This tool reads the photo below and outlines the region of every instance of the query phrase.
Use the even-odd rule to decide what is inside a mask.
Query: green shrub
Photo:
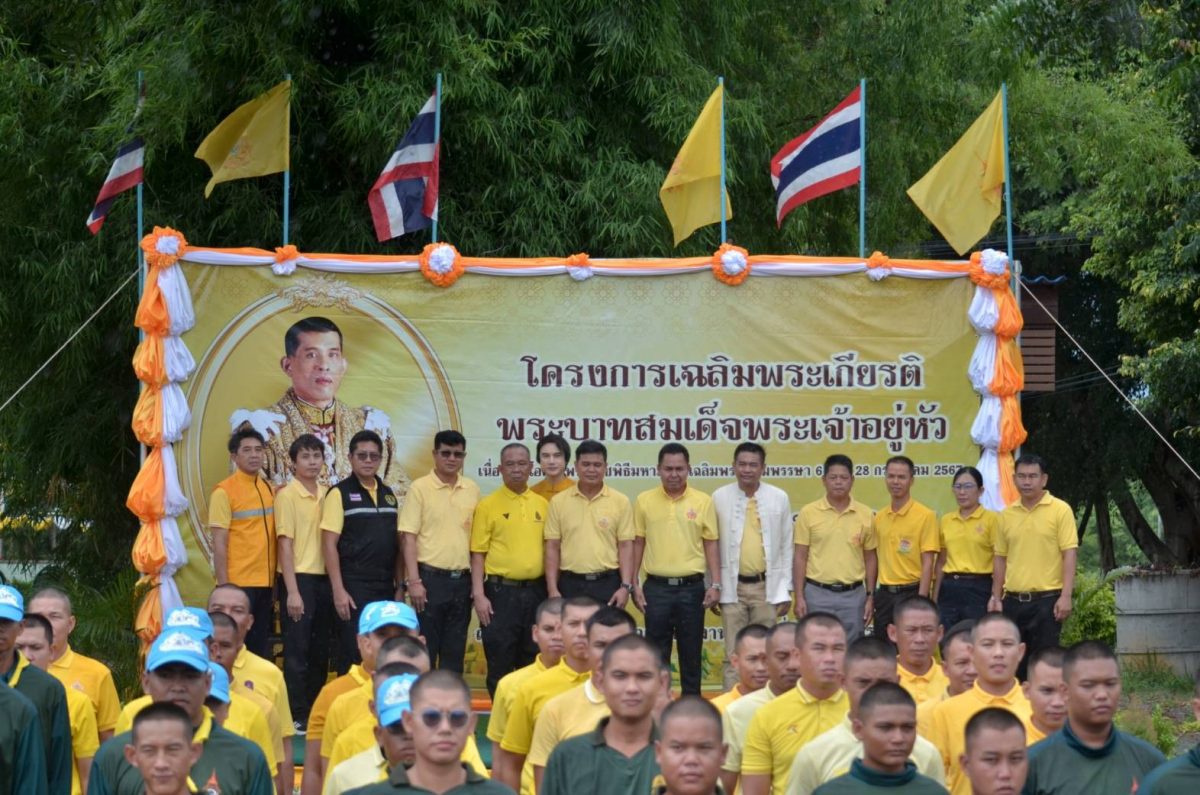
[[[1105,576],[1083,571],[1078,573],[1073,598],[1073,612],[1063,626],[1060,645],[1067,647],[1084,640],[1101,640],[1115,648],[1116,642],[1116,611],[1113,581],[1124,572],[1119,568]]]

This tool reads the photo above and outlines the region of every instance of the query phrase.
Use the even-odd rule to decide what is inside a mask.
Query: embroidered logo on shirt
[[[599,528],[603,530],[607,530],[611,527],[611,522],[610,518],[606,516],[601,516],[603,517],[599,517],[596,523]]]
[[[689,508],[686,513],[686,518],[690,521],[694,521],[698,515],[697,511],[693,508]]]
[[[204,795],[221,795],[221,789],[217,777],[215,769],[204,786]]]
[[[503,518],[506,520],[510,519],[509,518],[509,513],[505,512],[506,513],[502,513]]]
[[[899,544],[899,551],[901,554],[905,554],[909,553],[912,549],[912,543],[909,539],[905,538],[901,538]]]
[[[362,502],[362,495],[357,493],[350,493],[348,496],[350,502]]]
[[[387,504],[394,507],[397,503],[396,499],[393,495],[389,494],[385,495],[384,499]]]
[[[251,680],[243,680],[243,686],[248,690],[254,691],[254,682]]]

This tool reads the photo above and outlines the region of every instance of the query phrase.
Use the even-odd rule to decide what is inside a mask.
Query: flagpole
[[[1002,102],[1002,122],[1004,165],[1004,186],[1005,194],[1007,254],[1012,274],[1012,288],[1019,308],[1020,302],[1021,286],[1014,255],[1011,184],[1011,176],[1009,144],[1008,97],[1006,82],[1002,82],[1001,92]]]
[[[436,76],[435,99],[435,146],[437,153],[437,167],[440,172],[440,140],[441,108],[442,78],[442,73],[438,72]],[[434,217],[432,218],[431,231],[431,242],[436,243],[438,239],[438,209],[435,207]],[[438,174],[439,192],[440,194],[440,174]]]
[[[282,245],[288,245],[289,239],[290,213],[290,137],[289,134],[288,147],[288,167],[284,170],[283,177],[283,200],[282,223]],[[291,89],[289,89],[288,112],[290,129],[290,119]],[[285,73],[285,80],[291,81],[291,77],[290,73]]]
[[[137,236],[135,242],[135,246],[138,268],[138,301],[139,305],[145,289],[146,272],[145,257],[140,244],[144,234],[143,180],[136,185],[136,210]],[[143,71],[138,69],[136,80],[136,92],[135,101],[140,107],[143,87]],[[144,464],[147,454],[146,445],[139,441],[139,464]],[[139,345],[144,339],[145,333],[140,327],[138,331]],[[146,386],[139,379],[139,397]]]
[[[718,76],[718,85],[721,89],[720,118],[720,173],[719,190],[720,243],[724,244],[727,240],[726,219],[726,193],[725,189],[726,179],[726,154],[725,131],[725,100],[723,88],[724,84],[724,76]]]
[[[866,191],[867,169],[866,125],[867,103],[867,78],[860,78],[860,107],[861,107],[859,128],[861,155],[860,173],[859,218],[859,258],[866,258]]]

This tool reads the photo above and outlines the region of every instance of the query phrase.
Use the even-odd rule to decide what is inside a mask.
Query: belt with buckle
[[[619,570],[610,570],[588,573],[580,573],[564,570],[560,571],[560,577],[566,577],[579,579],[590,582],[602,580],[612,576],[617,576],[619,579]]]
[[[524,580],[518,579],[513,579],[497,575],[487,575],[485,578],[485,584],[498,585],[507,587],[524,588],[540,585],[544,582],[543,578],[537,578]]]
[[[759,574],[747,575],[738,574],[737,579],[738,583],[753,584],[766,581],[766,573],[759,573]]]
[[[667,577],[651,574],[647,574],[646,578],[648,582],[670,586],[683,586],[698,583],[702,583],[705,575],[701,573],[675,577]]]
[[[883,591],[894,594],[906,592],[919,589],[919,583],[909,583],[911,584],[895,585],[887,585],[881,584],[877,585],[877,591]]]
[[[992,578],[992,574],[972,573],[958,573],[944,572],[944,579],[963,580],[986,580],[990,581]]]
[[[823,583],[806,577],[805,582],[819,588],[837,593],[841,593],[853,591],[864,586],[861,581],[849,584],[839,583]]]
[[[1063,593],[1059,590],[1020,592],[1006,592],[1004,596],[1004,600],[1013,600],[1019,603],[1026,603],[1039,600],[1059,597]]]
[[[457,569],[453,570],[440,568],[425,564],[419,562],[418,567],[419,573],[456,579],[461,578],[470,574],[470,569]]]

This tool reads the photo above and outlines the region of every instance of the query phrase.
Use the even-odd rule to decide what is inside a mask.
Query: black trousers
[[[532,662],[538,650],[532,638],[531,628],[535,624],[537,607],[546,597],[545,581],[539,580],[522,586],[506,585],[499,582],[484,582],[484,594],[491,602],[493,613],[490,623],[481,629],[482,641],[487,664],[486,685],[490,696],[494,696],[497,683],[505,675]]]
[[[274,660],[270,640],[273,631],[274,603],[274,596],[272,587],[242,587],[250,599],[250,610],[253,620],[244,642],[249,651],[267,660]]]
[[[704,629],[704,610],[703,603],[705,588],[702,580],[682,585],[671,586],[648,578],[642,589],[646,601],[645,620],[645,638],[659,647],[666,665],[670,666],[671,646],[674,639],[678,653],[678,666],[682,694],[699,694],[701,690],[701,664]]]
[[[1047,647],[1059,645],[1062,624],[1054,619],[1053,610],[1061,591],[1050,591],[1036,594],[1028,601],[1021,601],[1015,596],[1006,596],[1002,602],[1004,614],[1014,621],[1020,630],[1021,640],[1026,646],[1025,654],[1018,668],[1017,676],[1020,681],[1026,681],[1027,662],[1032,654]]]
[[[913,583],[908,585],[898,586],[887,586],[879,585],[874,593],[874,636],[888,642],[887,626],[893,622],[895,605],[907,598],[918,594],[919,588],[919,583]]]
[[[559,592],[563,598],[572,598],[576,596],[588,596],[594,599],[602,605],[607,604],[621,584],[619,571],[614,570],[598,575],[582,575],[566,571],[560,571],[558,584]]]
[[[367,604],[376,601],[394,600],[395,596],[395,589],[392,583],[379,581],[367,582],[344,578],[343,585],[356,606],[351,609],[349,619],[344,621],[334,613],[336,623],[337,649],[336,668],[340,676],[345,674],[353,664],[361,662],[357,641],[359,616]],[[330,601],[332,610],[332,595]]]
[[[299,620],[293,620],[289,617],[286,604],[287,590],[281,577],[278,585],[284,659],[283,671],[293,718],[297,721],[306,722],[311,706],[325,683],[328,674],[334,614],[331,591],[327,575],[297,573],[294,578],[305,610]]]
[[[937,601],[941,623],[946,631],[959,622],[965,620],[977,620],[985,614],[991,594],[991,575],[976,576],[945,573],[939,589]]]
[[[427,602],[424,610],[418,613],[422,633],[426,639],[432,667],[450,670],[462,673],[463,669],[467,634],[472,608],[470,573],[454,577],[421,564],[419,572],[427,593]]]

